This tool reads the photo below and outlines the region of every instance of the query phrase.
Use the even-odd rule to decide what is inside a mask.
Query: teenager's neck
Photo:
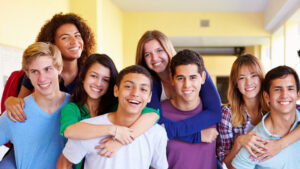
[[[168,69],[162,72],[157,74],[159,77],[162,83],[171,84],[170,81],[170,74]]]
[[[74,70],[76,70],[76,74],[77,74],[78,68],[78,60],[76,59],[72,59],[74,60],[63,60],[63,71],[61,72],[66,73],[74,73]]]
[[[92,118],[93,117],[94,117],[98,115],[99,107],[99,100],[95,100],[95,99],[88,98],[85,104],[85,105],[89,112]]]
[[[39,106],[40,108],[49,114],[51,114],[57,111],[57,110],[63,102],[65,98],[65,93],[60,91],[61,90],[57,90],[51,94],[46,96],[39,93],[40,92],[35,92],[33,93],[33,97],[35,101]]]
[[[265,126],[270,133],[274,135],[284,136],[288,134],[291,128],[295,121],[296,117],[296,110],[293,111],[285,114],[279,113],[277,113],[271,109],[269,116],[266,118],[265,123],[264,121]]]
[[[200,97],[198,97],[189,102],[184,101],[177,96],[175,96],[174,99],[171,99],[171,102],[173,106],[182,111],[190,111],[195,109],[200,103]]]
[[[117,111],[110,114],[110,118],[109,118],[113,124],[122,126],[129,127],[137,121],[141,114],[131,114],[127,113],[124,111],[123,111],[118,107]]]
[[[244,106],[249,115],[257,115],[259,113],[260,115],[259,108],[259,99],[257,96],[256,98],[248,99],[244,98]]]

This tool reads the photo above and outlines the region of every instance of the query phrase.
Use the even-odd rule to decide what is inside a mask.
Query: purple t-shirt
[[[193,144],[174,139],[168,141],[167,150],[167,156],[169,165],[169,169],[217,169],[216,162],[216,151],[215,153],[216,146],[216,142],[208,143],[201,143]],[[164,117],[174,121],[178,121],[183,120],[190,118],[194,116],[202,111],[202,101],[194,110],[188,111],[182,111],[173,106],[170,100],[165,100],[162,104],[162,110],[164,113]],[[216,127],[215,125],[210,127]]]

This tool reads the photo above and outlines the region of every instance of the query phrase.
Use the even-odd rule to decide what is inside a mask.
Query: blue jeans
[[[15,148],[11,147],[7,154],[6,154],[2,160],[1,162],[0,160],[0,169],[17,169],[15,160],[14,149]]]

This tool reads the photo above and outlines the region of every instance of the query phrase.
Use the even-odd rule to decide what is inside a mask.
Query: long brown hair
[[[57,29],[61,26],[68,23],[73,24],[75,25],[80,33],[84,43],[84,47],[80,59],[79,57],[79,62],[82,66],[83,65],[88,56],[92,54],[95,46],[95,40],[94,36],[89,27],[80,16],[77,15],[72,13],[62,14],[63,13],[59,13],[54,15],[51,19],[46,22],[41,29],[36,39],[36,41],[46,42],[50,42],[54,44],[55,44],[55,37]]]
[[[166,52],[169,58],[169,64],[171,59],[176,53],[176,52],[171,42],[166,35],[161,32],[157,30],[153,30],[151,31],[147,31],[143,34],[138,43],[136,53],[136,64],[144,67],[153,74],[154,72],[148,68],[148,67],[145,61],[144,54],[144,45],[148,42],[155,39],[156,40],[157,40]],[[169,69],[169,66],[168,67]]]
[[[232,125],[235,127],[242,124],[245,124],[247,119],[246,115],[244,111],[244,102],[243,97],[239,90],[237,86],[237,82],[239,77],[239,72],[242,66],[247,66],[251,69],[256,71],[262,84],[264,77],[264,70],[259,60],[254,56],[250,54],[245,54],[243,55],[238,57],[235,61],[232,66],[230,75],[229,80],[229,85],[227,97],[233,113],[232,118]],[[258,94],[259,96],[259,111],[263,112],[267,111],[267,107],[264,101],[262,93],[262,86]]]
[[[112,110],[113,106],[117,105],[117,99],[118,98],[114,97],[113,90],[118,74],[117,70],[113,62],[110,57],[104,54],[92,54],[87,60],[80,73],[79,76],[78,82],[74,90],[74,92],[72,96],[72,101],[76,103],[79,107],[81,107],[86,103],[88,96],[85,90],[84,91],[83,83],[87,73],[90,68],[93,64],[98,63],[102,65],[110,70],[110,75],[109,86],[107,91],[102,97],[100,100],[98,108],[98,115],[100,115],[108,112]]]

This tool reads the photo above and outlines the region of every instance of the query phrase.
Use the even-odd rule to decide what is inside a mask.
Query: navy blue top
[[[169,139],[176,139],[187,142],[192,143],[201,143],[201,130],[209,127],[221,121],[221,100],[218,92],[210,76],[205,69],[206,74],[206,78],[205,82],[201,87],[199,95],[201,98],[203,105],[203,111],[200,113],[188,119],[176,122],[173,121],[164,117],[163,113],[161,108],[160,99],[162,92],[162,85],[160,80],[158,76],[154,75],[153,78],[153,82],[152,95],[151,102],[147,104],[147,106],[155,109],[159,109],[161,117],[158,123],[164,123],[167,134]]]

